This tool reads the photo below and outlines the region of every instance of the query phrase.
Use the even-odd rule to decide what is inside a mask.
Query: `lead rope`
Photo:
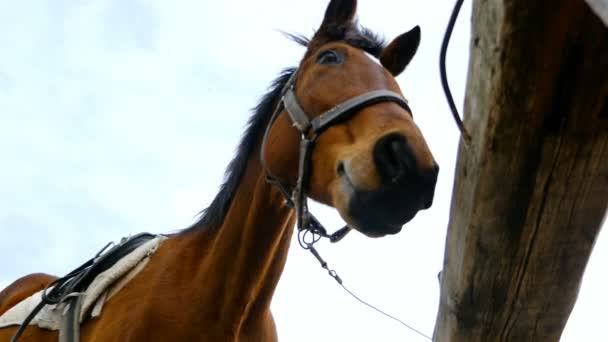
[[[327,263],[313,246],[321,237],[316,234],[306,229],[299,231],[298,240],[302,248],[309,250],[314,257],[318,260],[322,268],[326,270],[329,276],[333,278],[347,293],[360,303],[389,318],[397,322],[403,326],[428,340],[432,341],[431,337],[394,316],[376,307],[359,297],[345,286],[342,279],[335,270],[329,267]],[[452,113],[454,119],[462,135],[465,146],[469,146],[471,141],[471,137],[467,131],[459,114],[452,95],[447,78],[446,61],[447,50],[453,29],[464,0],[457,0],[454,7],[447,26],[441,48],[440,55],[440,70],[442,86]],[[307,242],[306,235],[312,235],[311,239]]]
[[[355,299],[361,303],[390,319],[394,320],[408,329],[429,340],[432,341],[432,338],[401,320],[390,314],[372,305],[365,301],[355,294],[344,285],[343,281],[336,271],[330,268],[327,263],[320,255],[316,249],[310,244],[307,248],[319,262],[322,268],[328,272],[329,276],[333,278],[343,289]]]
[[[449,20],[444,36],[441,47],[440,56],[440,71],[442,86],[454,119],[462,135],[463,140],[466,146],[468,147],[471,141],[471,137],[467,131],[461,119],[454,101],[447,78],[446,63],[446,59],[447,51],[454,26],[464,0],[457,0]]]

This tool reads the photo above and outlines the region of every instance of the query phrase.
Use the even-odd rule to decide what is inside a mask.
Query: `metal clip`
[[[322,268],[323,268],[328,271],[328,274],[338,282],[338,284],[342,285],[342,279],[340,278],[335,270],[329,268],[327,263],[320,255],[316,249],[312,246],[311,245],[309,249],[311,252],[320,263]]]

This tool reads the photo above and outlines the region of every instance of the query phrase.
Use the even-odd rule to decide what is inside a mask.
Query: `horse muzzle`
[[[353,177],[349,172],[357,167],[350,167],[347,160],[339,173],[342,180],[342,188],[349,195],[348,215],[354,221],[349,223],[364,234],[371,237],[378,237],[397,233],[401,231],[403,225],[415,217],[419,210],[427,209],[432,205],[439,168],[434,162],[430,167],[422,169],[418,165],[414,154],[404,137],[398,134],[389,134],[378,140],[373,149],[373,157],[375,166],[380,179],[380,185],[374,189],[362,189],[352,182]]]

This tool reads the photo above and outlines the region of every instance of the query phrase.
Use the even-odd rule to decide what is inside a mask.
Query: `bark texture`
[[[576,300],[581,279],[606,212],[608,201],[608,29],[583,0],[474,0],[470,65],[465,104],[465,123],[473,139],[470,147],[460,146],[457,165],[441,284],[441,298],[434,339],[438,341],[558,341]]]

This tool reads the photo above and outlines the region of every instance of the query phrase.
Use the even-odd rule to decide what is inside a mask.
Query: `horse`
[[[292,39],[307,48],[297,67],[283,70],[254,109],[234,158],[227,168],[224,181],[217,195],[193,225],[167,237],[143,269],[106,303],[100,316],[84,321],[81,326],[81,341],[277,341],[278,337],[270,306],[274,291],[284,268],[295,225],[301,230],[310,231],[319,224],[308,211],[305,200],[309,198],[335,208],[350,229],[373,238],[395,234],[420,211],[431,207],[439,168],[395,79],[408,65],[416,53],[421,35],[417,26],[388,43],[356,21],[356,0],[330,0],[322,22],[311,38],[291,34]],[[16,281],[0,293],[0,315],[20,301],[38,291],[57,278],[46,274],[31,274]],[[59,333],[28,325],[19,341],[56,341]],[[18,327],[0,328],[0,341],[8,341]]]

